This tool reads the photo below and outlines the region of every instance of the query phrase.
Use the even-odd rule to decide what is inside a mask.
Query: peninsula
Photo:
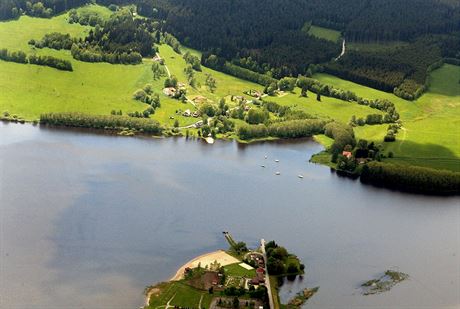
[[[210,308],[214,309],[227,308],[268,308],[277,309],[281,306],[278,294],[277,279],[286,276],[293,278],[298,275],[304,275],[304,266],[296,256],[288,252],[284,247],[280,246],[273,241],[267,242],[262,238],[259,247],[252,250],[248,249],[244,242],[236,242],[228,232],[223,232],[230,246],[227,251],[221,250],[202,255],[193,259],[182,266],[168,282],[163,282],[146,288],[145,292],[146,296],[145,309],[156,308]],[[297,309],[316,292],[319,288],[302,290],[289,304],[288,308]]]

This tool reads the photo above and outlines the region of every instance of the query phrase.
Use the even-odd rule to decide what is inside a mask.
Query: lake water
[[[131,138],[91,134],[75,131],[61,131],[24,125],[0,124],[0,308],[138,308],[143,302],[143,290],[145,286],[171,277],[179,266],[197,255],[228,246],[220,233],[226,229],[237,239],[256,245],[260,238],[274,239],[299,256],[307,267],[303,280],[284,285],[281,294],[284,301],[303,287],[321,286],[319,291],[305,308],[460,308],[460,199],[410,195],[362,185],[358,182],[337,176],[326,167],[309,163],[311,155],[321,150],[321,146],[308,140],[291,143],[264,143],[246,146],[220,141],[211,146],[195,140]],[[359,284],[380,275],[385,269],[395,269],[410,274],[410,279],[396,286],[389,292],[372,296],[359,295]]]

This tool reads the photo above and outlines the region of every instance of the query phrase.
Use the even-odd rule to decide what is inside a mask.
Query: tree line
[[[402,165],[398,165],[374,161],[367,164],[361,169],[361,181],[365,183],[397,190],[406,191],[417,193],[443,195],[460,194],[460,173],[443,170],[438,170],[430,168]]]
[[[237,133],[238,137],[243,140],[271,137],[284,138],[294,138],[309,137],[316,134],[320,134],[324,133],[325,121],[316,119],[305,119],[301,120],[292,120],[267,124],[248,125],[242,125],[238,128]]]
[[[27,54],[21,51],[10,52],[6,49],[0,49],[0,59],[6,61],[19,63],[26,64],[28,63],[37,65],[48,66],[59,70],[68,71],[73,71],[72,65],[70,61],[56,58],[51,56],[47,56],[31,55],[27,56]]]
[[[274,82],[277,82],[277,80],[268,75],[255,72],[245,68],[236,65],[229,62],[224,59],[226,58],[219,57],[211,53],[203,53],[202,55],[201,62],[203,65],[216,70],[221,71],[230,75],[237,77],[257,83],[263,85],[268,85]]]
[[[126,128],[132,130],[157,135],[162,133],[163,129],[157,121],[151,119],[141,118],[137,118],[115,115],[93,115],[78,113],[48,113],[40,115],[40,124],[53,126],[76,127],[109,130],[119,131]]]

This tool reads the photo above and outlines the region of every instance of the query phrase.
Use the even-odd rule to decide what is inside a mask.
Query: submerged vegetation
[[[373,279],[365,282],[361,285],[363,295],[368,295],[377,294],[389,291],[392,287],[401,282],[409,278],[409,275],[404,273],[390,270],[388,270],[377,279]]]

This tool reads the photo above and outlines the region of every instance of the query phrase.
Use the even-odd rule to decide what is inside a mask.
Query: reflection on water
[[[306,265],[306,273],[302,280],[285,281],[281,293],[284,302],[304,287],[320,286],[320,290],[309,302],[309,308],[403,307],[456,308],[460,307],[460,212],[459,199],[409,195],[361,185],[356,181],[338,177],[324,167],[308,163],[310,156],[322,147],[308,140],[294,143],[261,143],[247,146],[225,141],[210,145],[195,140],[132,138],[88,134],[74,130],[59,131],[26,125],[0,124],[0,183],[1,249],[0,308],[134,308],[142,304],[142,291],[146,285],[169,278],[179,266],[196,255],[227,246],[220,232],[227,229],[237,238],[256,246],[261,237],[273,239],[298,255]],[[411,279],[380,295],[363,297],[356,291],[359,284],[378,275],[388,268],[398,269],[411,275]]]

